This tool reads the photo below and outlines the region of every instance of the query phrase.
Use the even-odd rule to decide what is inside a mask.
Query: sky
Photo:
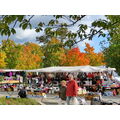
[[[50,15],[46,16],[35,15],[35,18],[34,16],[31,22],[32,23],[34,27],[31,29],[22,30],[22,29],[18,27],[18,24],[15,29],[16,29],[16,34],[10,36],[10,39],[15,41],[16,43],[20,43],[22,44],[26,42],[33,42],[38,44],[40,43],[36,41],[36,36],[39,36],[43,34],[43,32],[39,33],[37,33],[35,32],[35,28],[38,22],[39,23],[40,21],[44,21],[45,23],[49,23],[48,22],[52,17]],[[107,39],[102,37],[98,38],[96,35],[91,41],[87,40],[84,41],[77,44],[78,48],[79,46],[80,51],[84,52],[85,44],[86,43],[88,43],[95,48],[95,52],[101,52],[102,50],[100,44],[101,40],[102,41]],[[87,25],[90,25],[90,23],[97,19],[105,19],[105,16],[103,15],[88,15],[88,16],[84,18],[81,22],[82,23],[87,23]],[[77,31],[78,27],[77,28],[77,24],[70,28],[71,31],[73,32]],[[8,37],[6,36],[0,36],[0,43],[2,39],[3,40],[4,40]]]

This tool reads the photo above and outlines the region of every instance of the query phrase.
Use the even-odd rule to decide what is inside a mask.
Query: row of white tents
[[[24,70],[10,69],[0,69],[0,72],[16,72],[20,71],[29,72],[56,72],[54,73],[61,72],[88,72],[86,73],[91,72],[101,72],[110,71],[114,71],[117,69],[113,68],[108,68],[99,66],[95,67],[97,66],[91,66],[87,65],[89,66],[64,66],[50,67],[38,69],[28,70]]]

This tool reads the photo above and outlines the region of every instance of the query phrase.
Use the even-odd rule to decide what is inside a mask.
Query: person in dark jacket
[[[59,97],[60,99],[59,104],[66,104],[66,81],[64,80],[60,82],[62,83],[61,84],[59,92]]]
[[[20,90],[18,94],[20,97],[21,98],[27,98],[27,93],[25,87],[24,87],[21,89]]]
[[[74,78],[72,74],[69,74],[68,78],[69,76],[69,82],[67,83],[67,87],[66,92],[67,100],[66,100],[68,105],[70,105],[70,100],[75,101],[77,100],[76,96],[77,98],[78,89],[78,85],[76,81],[75,82]]]

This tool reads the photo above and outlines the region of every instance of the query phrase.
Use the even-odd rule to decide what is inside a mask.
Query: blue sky
[[[88,41],[90,40],[86,40],[84,41],[79,43],[78,46],[80,50],[80,51],[84,52],[85,47],[85,43],[89,43],[92,47],[94,47],[96,53],[103,51],[102,50],[102,46],[101,48],[100,42],[104,41],[105,40],[106,42],[106,38],[100,37],[99,39],[96,35],[92,40]],[[108,44],[104,45],[107,47],[108,47]]]
[[[17,33],[15,35],[11,35],[10,38],[11,39],[13,40],[17,43],[22,43],[22,44],[29,41],[29,42],[33,42],[39,44],[36,40],[36,36],[39,36],[43,34],[44,33],[36,33],[34,28],[30,30],[30,29],[23,30],[21,29],[17,26],[16,25],[16,29]],[[95,52],[100,52],[102,50],[100,44],[100,42],[106,39],[106,38],[101,37],[99,38],[96,36],[95,36],[92,41],[86,40],[82,42],[80,42],[77,46],[81,49],[79,50],[84,51],[85,45],[85,43],[91,43],[89,44],[95,48]],[[84,18],[81,22],[82,23],[87,23],[87,25],[88,25],[92,24],[90,23],[97,19],[105,19],[105,16],[103,15],[88,15],[88,16]],[[41,16],[37,15],[31,20],[33,21],[31,21],[34,27],[41,21],[44,21],[46,24],[51,18],[50,14],[49,16]],[[74,32],[78,30],[76,29],[78,29],[77,24],[76,25],[70,28],[70,30]],[[0,36],[0,41],[7,38],[6,36]]]

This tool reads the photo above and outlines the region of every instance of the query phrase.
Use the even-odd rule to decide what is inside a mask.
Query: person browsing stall
[[[77,96],[78,90],[78,85],[76,81],[74,79],[73,75],[71,74],[68,75],[69,81],[67,84],[66,94],[67,98],[66,100],[68,105],[70,105],[70,101],[73,100],[71,101],[75,101]]]
[[[66,104],[66,81],[64,80],[62,80],[61,83],[59,94],[59,98],[60,98],[59,104]]]

